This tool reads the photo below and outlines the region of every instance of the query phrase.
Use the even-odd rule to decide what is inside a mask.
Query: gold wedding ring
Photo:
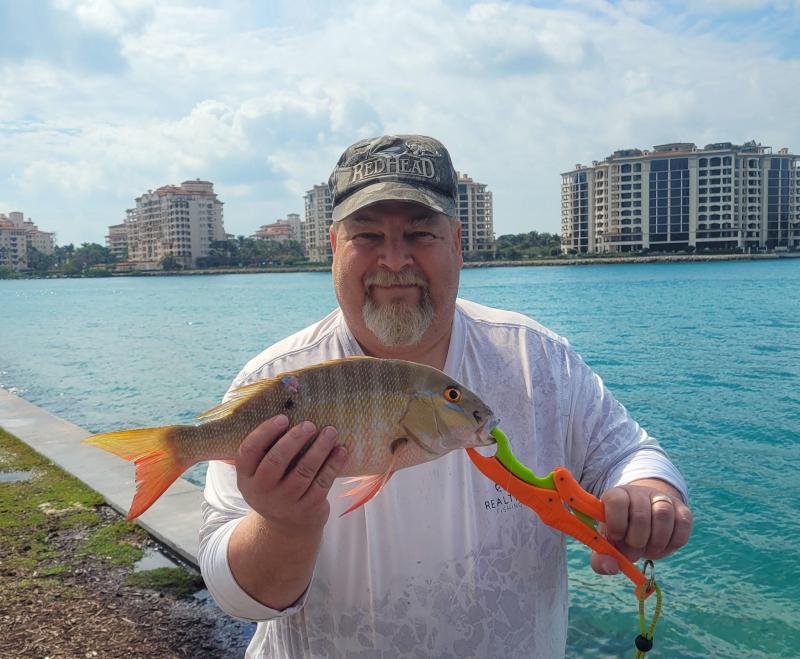
[[[652,505],[658,502],[667,502],[671,504],[673,503],[672,498],[667,495],[661,494],[651,497],[651,504]]]

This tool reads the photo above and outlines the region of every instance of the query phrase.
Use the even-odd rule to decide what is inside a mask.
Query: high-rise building
[[[458,174],[457,216],[461,224],[462,234],[462,250],[465,255],[481,251],[494,251],[493,210],[492,192],[487,189],[487,184],[478,183],[465,174]]]
[[[119,262],[127,259],[128,252],[127,239],[128,241],[127,223],[116,224],[109,226],[109,233],[105,237],[106,246],[116,258]]]
[[[724,249],[788,249],[800,247],[800,156],[790,154],[785,147],[773,155],[772,149],[751,141],[740,146],[728,142],[710,144],[701,149],[692,143],[674,143],[655,146],[652,151],[633,149],[617,151],[602,161],[594,161],[591,166],[576,165],[574,170],[562,174],[561,195],[561,252],[625,252],[646,249],[657,251]]]
[[[329,187],[325,182],[314,186],[304,195],[305,206],[305,221],[303,225],[303,240],[306,257],[312,262],[330,262],[332,258],[332,252],[329,237],[329,228],[332,223],[332,199]]]
[[[494,249],[493,212],[492,193],[488,189],[486,184],[478,183],[465,174],[458,174],[457,216],[461,224],[462,232],[462,250],[465,255],[481,251],[490,251]],[[332,198],[327,185],[323,183],[315,186],[305,194],[305,220],[302,224],[304,249],[309,260],[313,262],[331,262],[332,256],[329,239],[329,228],[332,222]]]
[[[280,219],[271,224],[263,225],[251,236],[256,239],[271,240],[281,242],[292,241],[303,242],[302,229],[302,225],[299,214],[293,213],[289,213],[286,219]]]
[[[127,210],[125,222],[129,261],[148,267],[157,267],[165,256],[171,255],[187,268],[195,266],[198,258],[208,257],[212,242],[226,239],[223,223],[223,204],[213,190],[213,183],[196,179],[182,182],[180,186],[168,185],[146,193],[136,199],[136,207]]]
[[[28,266],[28,257],[30,248],[47,255],[53,255],[55,247],[55,233],[40,230],[32,220],[25,220],[23,212],[14,211],[7,215],[0,213],[0,266],[8,267],[17,270],[25,270]]]

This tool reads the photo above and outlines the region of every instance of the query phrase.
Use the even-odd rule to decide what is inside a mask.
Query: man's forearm
[[[310,583],[322,536],[322,529],[303,532],[297,535],[278,531],[269,527],[267,521],[255,512],[251,512],[239,523],[231,536],[228,548],[228,560],[233,575],[239,585],[252,597],[268,607],[279,610],[289,607],[299,599]]]

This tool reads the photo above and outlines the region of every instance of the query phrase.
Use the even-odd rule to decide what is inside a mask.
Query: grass
[[[113,565],[124,567],[131,567],[144,556],[142,546],[147,534],[140,528],[123,521],[118,521],[93,530],[89,537],[84,540],[76,553],[76,558],[96,557],[107,561]]]
[[[128,585],[169,593],[178,598],[187,597],[205,586],[200,576],[180,567],[176,568],[169,568],[165,567],[140,572],[136,572],[130,575],[127,580]]]
[[[0,428],[0,470],[31,472],[31,478],[13,482],[0,482],[0,601],[13,589],[26,589],[34,583],[40,588],[56,589],[67,586],[61,581],[84,561],[98,560],[112,566],[131,569],[142,556],[147,534],[138,526],[101,512],[104,502],[101,496],[59,468],[12,435]],[[142,587],[181,593],[194,592],[203,586],[200,577],[182,566],[166,572],[156,570],[139,573],[133,581]],[[64,539],[72,550],[64,551]]]

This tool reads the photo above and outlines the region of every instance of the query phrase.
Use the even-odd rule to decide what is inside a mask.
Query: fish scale
[[[198,424],[124,430],[96,435],[83,441],[135,462],[137,487],[128,520],[142,514],[187,468],[200,461],[213,459],[233,462],[243,440],[262,423],[278,414],[286,414],[292,425],[309,419],[320,429],[329,425],[338,429],[337,443],[346,447],[349,458],[339,475],[359,478],[363,483],[350,492],[360,496],[348,512],[376,495],[395,471],[435,459],[454,449],[490,445],[494,440],[488,435],[497,422],[491,410],[471,391],[438,369],[412,362],[364,357],[350,357],[303,368],[249,384],[232,391],[225,402],[200,415]],[[288,466],[288,472],[314,442],[313,437]]]

